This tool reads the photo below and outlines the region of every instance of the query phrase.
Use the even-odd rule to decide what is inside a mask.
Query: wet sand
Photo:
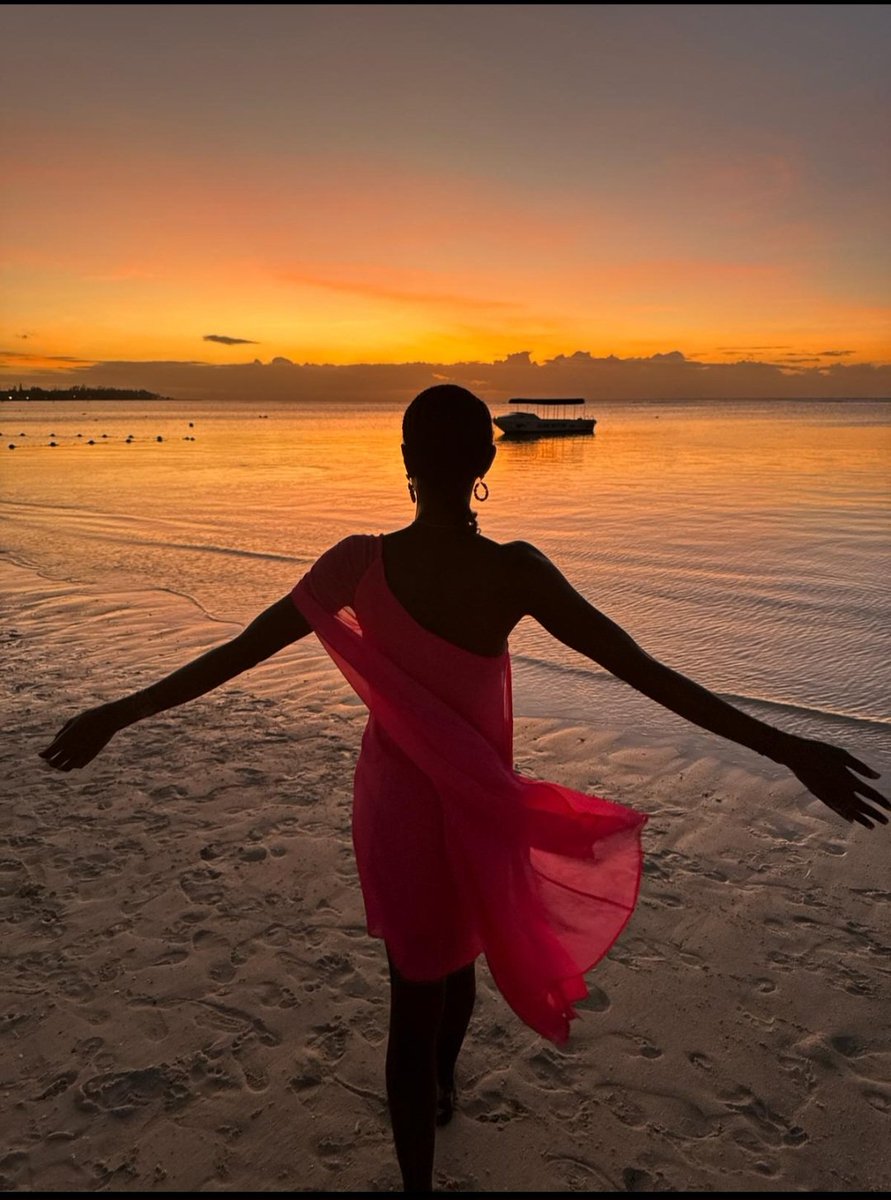
[[[218,692],[123,732],[85,771],[61,776],[36,757],[68,715],[147,683],[235,631],[169,592],[109,592],[50,580],[3,561],[2,798],[0,901],[4,918],[1,1025],[3,1049],[0,1184],[5,1190],[392,1190],[399,1185],[382,1088],[388,989],[382,944],[367,937],[350,841],[351,781],[365,711],[345,697],[333,667],[310,668],[290,651]],[[845,826],[774,765],[717,738],[653,739],[640,732],[519,718],[515,756],[519,770],[613,798],[648,812],[645,877],[638,911],[606,960],[588,976],[590,988],[568,1046],[557,1049],[520,1024],[480,966],[479,1001],[461,1063],[459,1112],[437,1141],[437,1186],[451,1190],[881,1190],[890,1187],[891,1076],[888,834]]]

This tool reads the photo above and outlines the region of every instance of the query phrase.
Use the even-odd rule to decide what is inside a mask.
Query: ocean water
[[[649,652],[755,714],[796,732],[833,738],[854,750],[890,752],[891,708],[888,701],[891,468],[891,405],[883,402],[774,402],[740,403],[599,403],[589,406],[599,422],[595,436],[515,442],[499,438],[488,502],[476,505],[482,531],[497,540],[524,539],[540,547],[587,598],[630,632]],[[398,529],[412,514],[399,452],[401,409],[389,404],[216,404],[209,402],[62,402],[28,405],[0,402],[0,549],[5,556],[55,578],[125,588],[158,588],[186,595],[213,617],[241,624],[285,593],[322,551],[348,533]],[[527,618],[511,638],[517,713],[663,731],[683,724],[556,641]],[[320,653],[308,638],[299,653],[318,665]]]

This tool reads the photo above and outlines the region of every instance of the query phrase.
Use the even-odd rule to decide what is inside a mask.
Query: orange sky
[[[737,6],[218,6],[208,27],[205,6],[5,6],[5,90],[12,117],[5,132],[0,337],[7,379],[42,367],[65,370],[71,362],[160,361],[230,363],[284,356],[300,362],[488,361],[527,348],[538,361],[577,350],[628,357],[679,349],[688,357],[715,363],[754,357],[775,363],[835,351],[848,363],[889,362],[888,218],[886,74],[881,65],[890,21],[880,6],[764,6],[757,30]]]

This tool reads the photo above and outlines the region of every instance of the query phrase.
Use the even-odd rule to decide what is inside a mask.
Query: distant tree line
[[[23,401],[62,400],[104,400],[127,399],[152,400],[165,398],[159,394],[143,389],[134,389],[79,385],[64,389],[58,388],[25,387],[19,385],[5,391],[5,398]],[[0,397],[4,394],[0,388]]]

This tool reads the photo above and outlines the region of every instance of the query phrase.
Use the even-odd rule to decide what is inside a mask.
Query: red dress
[[[508,1003],[527,1024],[555,1042],[566,1041],[575,1002],[587,995],[583,974],[608,951],[631,915],[638,895],[642,862],[640,836],[646,815],[554,783],[525,779],[513,770],[510,662],[508,651],[494,658],[469,652],[419,626],[390,591],[383,568],[381,535],[358,535],[346,538],[321,556],[293,590],[292,599],[370,712],[355,773],[353,838],[370,934],[384,938],[396,966],[407,979],[436,980],[485,954],[494,979]]]

